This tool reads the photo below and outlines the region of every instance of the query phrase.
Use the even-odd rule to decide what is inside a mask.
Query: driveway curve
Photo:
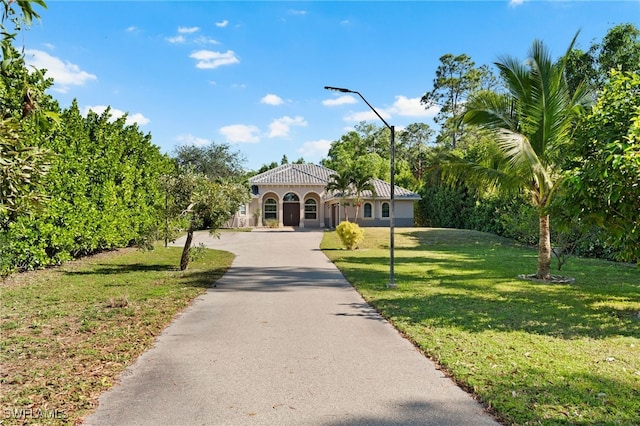
[[[118,384],[101,396],[98,409],[84,421],[88,425],[190,425],[498,425],[472,397],[460,389],[370,307],[319,249],[322,232],[281,229],[222,233],[220,240],[210,237],[206,232],[197,234],[194,243],[233,252],[236,257],[229,271],[165,329],[152,348],[139,357],[121,376]]]

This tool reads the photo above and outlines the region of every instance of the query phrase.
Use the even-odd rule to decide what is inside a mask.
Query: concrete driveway
[[[197,234],[194,243],[234,252],[237,256],[227,274],[177,318],[159,337],[154,347],[142,355],[122,376],[119,383],[101,397],[98,410],[84,421],[88,425],[408,425],[497,425],[475,400],[460,389],[372,309],[346,281],[342,275],[319,249],[322,231],[257,230],[249,233],[223,233],[220,239],[210,238],[206,232]]]

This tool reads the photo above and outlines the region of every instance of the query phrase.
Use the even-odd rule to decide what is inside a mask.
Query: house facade
[[[389,226],[390,206],[390,184],[378,179],[371,181],[376,193],[366,190],[360,195],[361,202],[359,207],[348,197],[325,190],[334,171],[323,166],[311,164],[286,164],[249,178],[252,195],[251,201],[240,209],[230,226],[266,226],[270,224],[280,226],[290,226],[310,228],[333,228],[346,219],[357,222],[360,226]],[[413,226],[414,202],[420,199],[419,195],[400,187],[395,186],[395,226],[404,227]]]

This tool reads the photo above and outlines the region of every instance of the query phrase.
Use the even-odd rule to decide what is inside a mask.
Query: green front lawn
[[[365,228],[365,242],[355,251],[342,250],[335,232],[326,232],[321,248],[363,296],[461,385],[476,395],[507,424],[591,424],[640,425],[640,269],[634,266],[591,259],[571,258],[559,274],[575,277],[575,284],[547,284],[518,280],[517,275],[536,272],[537,251],[489,234],[466,230],[401,228],[396,230],[395,273],[397,289],[386,289],[389,278],[389,230],[380,228]]]
[[[233,254],[206,249],[200,258],[190,263],[189,270],[182,272],[177,269],[182,248],[172,247],[167,249],[160,247],[143,253],[134,249],[105,253],[67,264],[61,267],[15,275],[0,284],[0,362],[0,424],[73,424],[94,408],[100,394],[114,384],[117,376],[143,352],[151,346],[155,338],[197,295],[201,294],[227,270],[233,259]]]

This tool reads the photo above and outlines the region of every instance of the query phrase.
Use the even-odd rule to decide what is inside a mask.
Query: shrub
[[[352,250],[358,246],[358,244],[364,240],[364,230],[360,228],[357,224],[346,221],[344,221],[337,226],[336,231],[342,243],[347,249]]]
[[[277,219],[266,219],[265,221],[265,225],[270,228],[278,228],[279,226],[279,224]]]

